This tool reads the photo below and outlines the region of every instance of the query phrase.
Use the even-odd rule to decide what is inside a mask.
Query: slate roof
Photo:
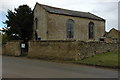
[[[76,17],[87,18],[97,20],[104,21],[106,20],[93,14],[89,12],[85,12],[75,11],[65,9],[57,8],[46,5],[41,4],[37,3],[42,6],[43,6],[43,7],[47,12],[57,14],[71,16]]]
[[[118,33],[118,35],[120,35],[120,31],[115,29],[116,28],[113,28],[108,32],[105,32],[104,37],[108,37],[107,34],[108,36],[110,32],[111,33],[113,31],[119,32]]]

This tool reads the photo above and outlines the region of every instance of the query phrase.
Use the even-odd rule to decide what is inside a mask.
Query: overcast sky
[[[8,10],[13,10],[14,12],[14,8],[16,8],[20,5],[26,4],[32,8],[30,9],[33,9],[35,5],[36,1],[37,2],[41,4],[49,5],[50,6],[62,8],[71,10],[80,11],[86,12],[90,12],[96,15],[105,19],[106,19],[106,31],[108,31],[112,28],[114,28],[118,29],[118,1],[120,0],[0,0],[0,28],[5,26],[7,25],[3,25],[2,21],[5,21],[6,20],[7,10],[10,9]]]

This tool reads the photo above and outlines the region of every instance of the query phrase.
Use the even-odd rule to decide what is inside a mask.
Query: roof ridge
[[[109,32],[113,30],[118,31],[116,32],[120,32],[120,31],[114,28],[112,28]]]
[[[90,14],[100,18],[104,20],[104,19],[92,13],[88,12]]]
[[[47,5],[38,3],[40,5],[52,8],[64,10],[70,11],[77,12],[89,13],[90,12],[78,11],[77,11],[69,9],[62,8],[58,7],[52,6]]]
[[[60,8],[47,5],[36,3],[37,4],[41,5],[46,11],[51,13],[64,15],[76,17],[87,18],[97,20],[104,21],[106,20],[93,14],[89,12],[85,12],[72,10]]]

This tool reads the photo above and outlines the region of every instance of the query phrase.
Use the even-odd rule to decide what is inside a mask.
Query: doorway
[[[23,42],[20,43],[21,52],[21,56],[27,56],[28,54],[28,42],[23,41]]]

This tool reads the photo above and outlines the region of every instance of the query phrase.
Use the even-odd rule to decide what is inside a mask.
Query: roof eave
[[[53,14],[57,14],[62,15],[75,17],[85,18],[94,20],[103,21],[105,22],[105,19],[98,19],[86,17],[74,15],[71,15],[59,13],[52,12],[45,10],[48,12]]]

